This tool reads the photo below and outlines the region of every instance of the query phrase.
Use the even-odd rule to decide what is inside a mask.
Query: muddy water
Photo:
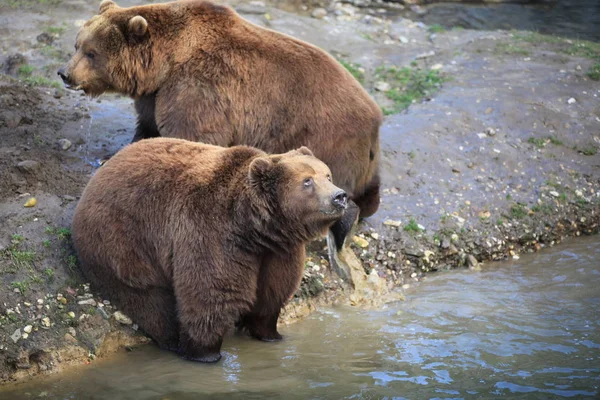
[[[600,390],[600,242],[597,236],[570,243],[537,255],[526,255],[519,260],[486,266],[482,272],[456,271],[434,275],[419,285],[408,289],[406,302],[392,304],[383,310],[367,311],[343,307],[324,310],[294,325],[282,329],[287,338],[281,343],[261,343],[237,335],[226,340],[223,361],[216,365],[202,365],[183,361],[171,354],[149,346],[80,369],[74,374],[34,382],[0,394],[3,399],[35,398],[102,399],[297,398],[325,399],[350,398],[518,398],[599,397]]]
[[[425,15],[418,15],[411,12],[405,13],[412,19],[420,20],[428,24],[439,24],[448,28],[459,26],[469,29],[487,30],[506,29],[511,29],[535,31],[546,34],[554,34],[579,39],[585,39],[595,41],[600,41],[600,0],[551,0],[528,4],[502,4],[476,5],[465,3],[450,3],[438,4],[427,7]]]

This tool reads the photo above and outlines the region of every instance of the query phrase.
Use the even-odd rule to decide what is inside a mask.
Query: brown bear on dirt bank
[[[382,120],[381,110],[356,80],[335,59],[319,48],[283,34],[257,26],[243,19],[230,8],[200,1],[177,2],[121,8],[109,0],[104,0],[100,6],[99,14],[88,20],[77,35],[75,55],[59,73],[68,86],[95,96],[107,91],[127,94],[134,98],[138,116],[138,125],[134,140],[159,136],[180,138],[221,146],[244,145],[256,147],[269,153],[282,153],[301,146],[307,146],[330,167],[337,185],[346,191],[359,208],[361,217],[372,215],[379,206],[379,130]],[[349,209],[347,215],[351,225],[359,210]]]
[[[106,163],[89,182],[76,209],[73,221],[73,238],[83,272],[93,285],[128,314],[163,348],[176,351],[185,358],[205,362],[218,362],[223,335],[237,321],[256,338],[267,341],[282,339],[275,328],[281,307],[297,290],[304,270],[305,244],[327,231],[331,224],[342,216],[347,204],[347,194],[332,183],[329,168],[305,148],[278,155],[269,155],[257,149],[243,146],[225,148],[177,139],[158,138],[138,142],[123,149]]]

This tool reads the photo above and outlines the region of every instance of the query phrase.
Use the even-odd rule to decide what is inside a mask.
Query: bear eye
[[[306,178],[303,183],[304,185],[304,187],[309,187],[313,185],[313,178]]]
[[[332,180],[330,175],[328,173],[327,176],[326,176],[329,182],[330,181],[331,183]]]
[[[95,58],[95,54],[92,52],[88,52],[87,54],[86,52],[86,57],[92,60]]]

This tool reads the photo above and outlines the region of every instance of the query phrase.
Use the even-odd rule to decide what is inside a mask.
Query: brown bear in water
[[[319,48],[291,37],[253,24],[243,19],[230,8],[201,1],[189,1],[121,8],[109,0],[103,0],[98,14],[87,21],[78,34],[73,57],[58,73],[68,86],[94,96],[107,92],[124,93],[134,98],[138,116],[138,124],[134,140],[158,136],[179,138],[222,146],[245,145],[256,147],[269,153],[281,153],[306,145],[330,167],[337,185],[346,191],[353,202],[346,215],[346,225],[352,225],[359,211],[362,218],[372,215],[379,207],[379,130],[382,120],[382,111],[356,80],[335,59]],[[341,226],[337,235],[338,248],[349,228]]]
[[[131,144],[116,154],[92,177],[77,206],[73,221],[73,238],[83,272],[92,284],[126,313],[163,348],[178,351],[184,358],[206,362],[218,361],[223,336],[234,323],[239,323],[258,339],[269,341],[282,339],[275,328],[280,310],[298,288],[304,270],[305,244],[327,231],[331,224],[342,216],[347,205],[346,193],[332,183],[330,169],[305,147],[284,154],[269,155],[257,149],[244,146],[225,148],[177,139],[157,138]]]

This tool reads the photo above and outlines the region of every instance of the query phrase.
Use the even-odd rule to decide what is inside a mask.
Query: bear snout
[[[66,67],[63,67],[59,69],[57,73],[66,85],[70,83],[70,77],[68,73],[65,68]]]
[[[341,209],[345,209],[347,206],[348,197],[346,193],[342,190],[341,190],[337,192],[332,196],[332,204],[336,207]]]

